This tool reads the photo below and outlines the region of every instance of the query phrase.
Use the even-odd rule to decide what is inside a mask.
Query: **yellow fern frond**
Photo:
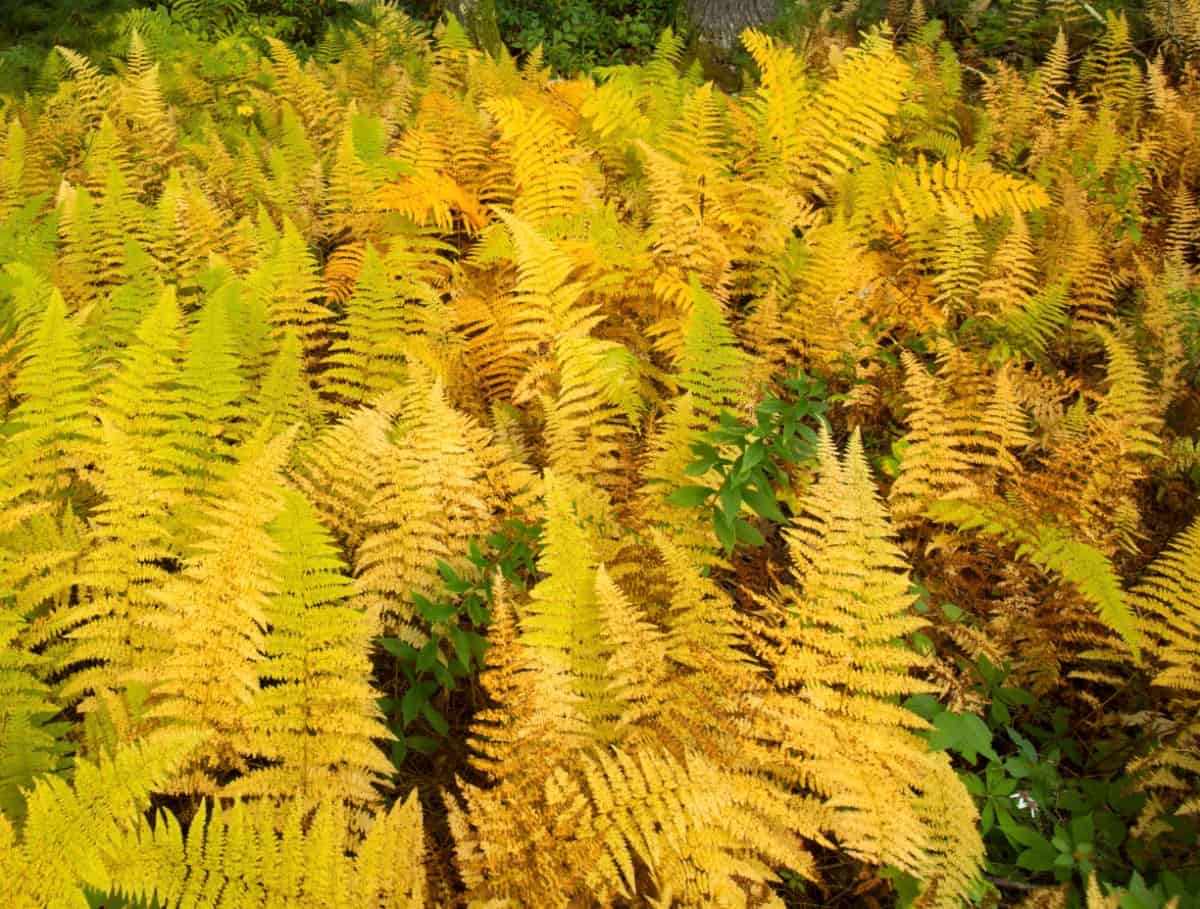
[[[333,906],[387,906],[402,909],[418,909],[428,904],[420,803],[415,792],[372,819],[369,832],[363,838],[347,836],[350,819],[339,803],[321,803],[313,814],[306,803],[294,801],[278,808],[267,801],[204,805],[193,818],[185,835],[178,821],[168,812],[159,812],[153,826],[143,821],[113,850],[121,866],[114,876],[115,890],[142,900],[158,899],[171,906],[207,901],[215,889],[230,909],[260,909],[283,905],[314,909]]]
[[[570,136],[543,108],[530,106],[515,98],[499,98],[487,103],[487,109],[498,124],[503,149],[511,162],[515,181],[514,214],[540,227],[553,219],[569,215],[579,206],[585,185],[585,172],[579,161],[580,154]]]
[[[104,893],[118,891],[127,868],[113,858],[127,833],[141,822],[141,816],[149,807],[152,793],[162,790],[172,775],[195,750],[202,737],[191,731],[165,730],[93,762],[76,760],[73,784],[57,776],[42,776],[26,796],[27,816],[19,837],[15,836],[9,821],[0,815],[0,900],[16,909],[87,905],[85,890]]]
[[[436,563],[442,559],[458,571],[466,571],[469,541],[490,531],[492,504],[489,500],[485,471],[469,441],[475,427],[473,421],[448,403],[444,384],[413,368],[399,398],[396,439],[373,469],[381,475],[362,525],[365,535],[355,554],[355,570],[360,591],[374,619],[391,631],[413,621],[412,594],[435,598],[441,582]]]
[[[223,795],[295,798],[303,802],[342,800],[359,806],[377,803],[380,795],[373,786],[384,783],[394,769],[375,741],[391,738],[376,705],[377,693],[371,688],[369,651],[374,629],[368,616],[348,605],[355,589],[329,536],[302,495],[288,491],[283,510],[270,528],[281,555],[278,590],[264,609],[267,626],[262,660],[258,665],[259,684],[244,721],[248,731],[238,746],[253,768],[224,788]]]
[[[907,90],[911,74],[907,65],[894,53],[889,34],[876,32],[868,36],[862,45],[845,55],[832,78],[818,89],[805,109],[795,167],[818,195],[826,195],[839,176],[871,158],[884,141]]]
[[[161,665],[146,668],[144,682],[153,686],[156,700],[151,717],[209,733],[204,749],[173,787],[186,792],[213,792],[220,774],[242,765],[235,748],[247,727],[247,708],[259,686],[257,668],[265,643],[269,598],[278,592],[279,547],[266,529],[283,507],[279,473],[291,444],[291,434],[282,434],[268,443],[254,443],[203,514],[195,551],[182,572],[160,588],[157,595],[163,609],[146,620],[172,638],[172,652]]]

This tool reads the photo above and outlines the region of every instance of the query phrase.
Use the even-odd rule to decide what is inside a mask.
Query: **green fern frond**
[[[24,823],[26,805],[24,793],[39,775],[58,772],[61,768],[65,750],[52,721],[59,712],[58,706],[52,701],[49,689],[38,677],[43,674],[45,661],[22,647],[20,640],[26,627],[25,621],[10,608],[0,607],[0,817],[19,827]]]
[[[346,305],[346,315],[339,325],[343,336],[333,343],[321,380],[325,390],[356,404],[398,385],[403,377],[403,342],[406,331],[405,302],[400,296],[381,257],[373,245],[368,245],[356,286]]]

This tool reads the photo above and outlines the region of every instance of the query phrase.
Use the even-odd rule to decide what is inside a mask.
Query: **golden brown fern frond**
[[[566,906],[579,899],[606,904],[649,891],[668,904],[750,906],[781,906],[768,885],[776,880],[773,868],[786,868],[812,878],[813,861],[799,845],[797,835],[815,833],[817,809],[800,799],[783,797],[754,776],[727,773],[694,754],[681,761],[662,751],[650,749],[581,752],[569,763],[545,769],[539,786],[520,789],[467,790],[464,806],[450,803],[450,821],[465,882],[474,900],[530,900],[545,906]],[[546,831],[543,836],[517,840],[506,833],[515,821],[522,829]]]
[[[896,521],[903,522],[915,519],[929,503],[942,498],[970,496],[976,488],[971,474],[974,463],[969,453],[975,420],[946,398],[946,392],[913,355],[906,351],[902,356],[905,368],[905,391],[913,403],[899,475],[888,497]]]

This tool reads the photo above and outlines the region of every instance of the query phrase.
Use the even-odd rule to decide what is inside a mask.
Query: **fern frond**
[[[289,331],[284,336],[278,350],[265,375],[254,401],[246,409],[246,421],[280,431],[292,426],[301,426],[300,435],[308,435],[310,429],[319,425],[325,409],[304,367],[303,349],[297,336]]]
[[[944,499],[929,505],[929,513],[936,519],[954,525],[962,531],[975,531],[1016,544],[1016,558],[1027,558],[1035,565],[1058,575],[1074,586],[1093,607],[1104,624],[1121,637],[1133,653],[1137,656],[1140,638],[1134,617],[1120,584],[1118,576],[1109,558],[1095,547],[1075,539],[1062,529],[1050,524],[1031,524],[1009,507],[998,503],[981,504],[966,500]]]
[[[936,161],[931,167],[923,155],[919,155],[915,171],[917,186],[932,193],[943,203],[949,203],[977,218],[990,218],[1008,211],[1023,213],[1050,205],[1050,197],[1040,185],[1010,175],[997,172],[986,162],[974,162],[962,156],[945,161]]]
[[[369,651],[374,629],[367,615],[348,604],[355,590],[328,532],[318,523],[314,511],[301,494],[289,490],[285,496],[283,510],[269,528],[281,555],[278,590],[263,609],[267,630],[262,660],[258,665],[259,684],[246,716],[247,733],[239,747],[252,760],[253,768],[224,788],[223,795],[295,798],[305,803],[325,799],[369,806],[379,800],[374,786],[390,776],[394,768],[374,741],[391,737],[376,707],[377,694],[371,689]],[[260,759],[270,764],[257,767]]]
[[[152,474],[136,440],[110,423],[105,423],[100,439],[106,456],[93,481],[105,498],[92,515],[90,544],[79,565],[77,597],[53,616],[57,633],[68,636],[60,652],[55,655],[60,681],[59,696],[68,701],[105,689],[120,690],[134,677],[147,674],[170,650],[169,642],[155,632],[153,618],[159,607],[153,594],[168,576],[162,565],[176,554],[168,524],[172,506],[178,500],[161,478]],[[88,711],[92,705],[86,700],[80,709]]]
[[[527,768],[543,763],[553,763],[564,747],[582,739],[586,724],[579,711],[580,699],[568,695],[571,679],[564,671],[554,669],[528,646],[518,630],[517,618],[509,602],[510,594],[502,579],[496,579],[492,621],[488,631],[489,646],[479,681],[492,704],[473,716],[469,742],[473,752],[471,763],[497,782],[516,780]]]
[[[336,100],[310,69],[306,70],[292,50],[280,40],[274,37],[267,37],[267,42],[271,56],[273,73],[278,83],[280,92],[300,114],[306,130],[317,139],[323,148],[331,147],[339,119],[336,115],[337,105]]]
[[[609,693],[605,643],[597,599],[596,576],[600,561],[593,538],[595,531],[587,521],[591,492],[575,479],[548,471],[545,478],[546,521],[538,570],[545,578],[532,588],[528,605],[521,611],[521,642],[553,673],[569,680],[569,686],[544,707],[554,716],[570,717],[578,710],[590,725],[588,735],[601,739],[609,722],[619,713]],[[575,728],[559,730],[559,737],[570,740],[579,734]]]
[[[949,313],[969,313],[983,277],[983,248],[973,220],[952,203],[943,207],[943,229],[937,245],[936,270],[933,281],[938,293],[933,302]]]
[[[15,837],[7,820],[0,816],[0,897],[6,905],[27,909],[50,906],[88,906],[84,888],[103,893],[115,890],[123,870],[111,857],[119,851],[122,840],[142,822],[141,814],[149,808],[152,793],[160,791],[203,739],[193,731],[164,730],[118,750],[112,757],[103,754],[95,764],[82,759],[76,761],[73,784],[55,776],[41,776],[26,796],[26,819],[19,837]]]
[[[414,368],[402,393],[395,441],[382,462],[372,467],[382,475],[364,523],[365,537],[355,553],[355,575],[375,619],[391,630],[408,624],[413,620],[412,594],[435,598],[442,582],[436,564],[442,559],[458,571],[468,571],[467,556],[470,539],[484,536],[490,529],[492,503],[488,499],[484,468],[468,440],[475,428],[472,420],[449,404],[443,383]]]
[[[311,356],[316,348],[324,344],[324,325],[332,316],[332,312],[322,301],[324,294],[316,262],[306,242],[290,219],[286,219],[278,246],[259,272],[248,279],[254,293],[261,295],[278,339],[287,327],[295,331],[303,342],[306,352]]]
[[[50,689],[38,678],[44,671],[44,660],[26,650],[19,641],[27,624],[12,608],[0,607],[0,820],[6,819],[19,827],[24,820],[26,807],[24,793],[39,775],[59,771],[64,751],[51,721],[60,710],[51,699]],[[0,843],[0,856],[4,851],[4,845]],[[0,868],[5,862],[0,857]]]
[[[329,367],[320,375],[324,389],[357,404],[399,384],[403,374],[403,345],[406,327],[405,306],[380,256],[373,246],[368,245],[355,290],[346,305],[346,314],[340,325],[343,336],[333,344],[326,362]]]
[[[1159,795],[1148,801],[1141,824],[1170,811],[1180,814],[1195,813],[1200,804],[1197,795],[1197,776],[1200,772],[1200,644],[1200,536],[1200,521],[1194,521],[1157,557],[1130,595],[1131,603],[1140,610],[1140,624],[1156,673],[1152,683],[1165,692],[1171,725],[1159,747],[1132,763],[1130,769],[1139,775],[1141,788]]]
[[[1157,431],[1159,423],[1154,400],[1144,370],[1128,341],[1105,328],[1096,328],[1096,332],[1106,350],[1108,390],[1095,411],[1094,420],[1119,437],[1127,453],[1152,457],[1162,457],[1162,448]]]
[[[804,155],[805,147],[804,134],[795,128],[808,112],[810,99],[805,88],[804,62],[792,48],[779,45],[773,38],[750,28],[742,36],[742,42],[759,70],[760,82],[753,105],[769,143],[771,155],[785,166],[795,165]]]
[[[127,436],[138,451],[144,467],[154,471],[168,472],[171,468],[169,455],[163,451],[164,439],[173,428],[174,409],[179,403],[177,392],[183,354],[182,320],[174,287],[162,289],[152,310],[137,327],[133,343],[127,349],[100,398],[105,417],[115,430]]]
[[[800,800],[783,798],[754,776],[726,773],[694,754],[681,761],[655,748],[583,752],[569,764],[548,768],[538,786],[514,791],[466,790],[468,813],[452,803],[451,818],[459,861],[473,898],[482,902],[532,898],[540,905],[566,906],[576,899],[607,905],[648,889],[663,904],[751,906],[776,905],[768,885],[776,880],[774,868],[787,868],[811,878],[813,859],[797,844],[798,836],[814,831],[814,810]],[[523,829],[547,831],[543,839],[515,840],[505,832],[515,818],[523,819]]]
[[[923,728],[925,721],[895,703],[895,698],[934,689],[910,673],[926,660],[902,642],[925,623],[909,610],[913,599],[904,560],[872,482],[857,430],[841,459],[827,433],[820,440],[820,476],[805,498],[804,512],[786,532],[796,582],[770,599],[758,598],[768,613],[750,624],[752,646],[769,671],[775,690],[766,697],[754,727],[761,743],[777,743],[758,752],[757,760],[796,783],[812,788],[829,800],[828,828],[863,857],[900,866],[921,879],[935,905],[956,906],[980,872],[984,851],[973,821],[970,798],[943,755],[927,753],[923,743],[905,730]]]
[[[1117,13],[1110,10],[1106,14],[1105,29],[1084,61],[1080,74],[1081,80],[1089,85],[1092,96],[1100,105],[1121,113],[1133,100],[1138,90],[1141,73],[1134,59],[1129,24],[1123,12]]]
[[[178,402],[172,406],[172,425],[166,437],[173,469],[185,490],[205,493],[223,475],[232,457],[232,444],[240,439],[241,400],[244,386],[231,323],[233,306],[238,300],[238,285],[229,284],[211,295],[200,310],[191,332],[175,392]]]
[[[69,481],[71,472],[81,467],[94,438],[94,424],[89,412],[89,380],[86,359],[81,348],[78,330],[69,318],[64,298],[54,290],[24,351],[13,388],[19,401],[6,420],[7,438],[2,449],[4,460],[2,474],[7,482],[26,484],[43,495],[59,495]]]
[[[744,385],[751,358],[738,346],[737,337],[729,327],[727,318],[712,295],[703,288],[694,275],[690,283],[692,306],[686,322],[680,353],[678,383],[682,391],[691,396],[700,415],[714,421],[723,409],[733,405],[745,395]]]
[[[529,106],[518,98],[496,98],[485,106],[499,127],[502,146],[511,163],[515,184],[514,214],[533,225],[542,226],[553,220],[573,213],[579,205],[585,184],[585,173],[578,160],[579,154],[570,135],[542,108]]]
[[[284,433],[267,442],[252,442],[238,464],[201,513],[194,550],[181,573],[173,577],[156,592],[163,609],[151,621],[174,641],[171,655],[143,681],[153,686],[156,702],[150,717],[209,733],[205,748],[173,786],[177,791],[212,793],[221,774],[243,765],[236,751],[248,729],[248,708],[260,686],[258,674],[266,641],[270,598],[279,592],[280,552],[267,527],[284,508],[279,473],[291,447],[292,433]]]
[[[930,690],[908,672],[924,660],[917,653],[896,643],[923,626],[923,621],[908,612],[912,601],[903,557],[893,540],[886,514],[870,480],[858,435],[853,436],[844,461],[840,461],[827,434],[820,446],[820,477],[808,494],[804,513],[786,533],[798,592],[789,589],[772,609],[781,623],[780,627],[763,626],[764,643],[756,649],[769,663],[777,686],[800,689],[798,695],[824,710],[864,722],[921,728],[921,719],[888,703],[887,698]]]
[[[380,474],[379,465],[390,457],[392,451],[389,433],[393,422],[402,405],[401,394],[397,390],[371,405],[359,408],[325,430],[312,442],[303,448],[293,480],[317,509],[325,525],[338,533],[352,553],[366,535],[371,520],[369,510],[384,479]]]
[[[868,317],[871,302],[881,280],[875,259],[866,251],[859,235],[843,217],[838,217],[809,231],[806,236],[809,257],[796,276],[794,295],[782,312],[782,326],[811,363],[826,364],[839,358],[851,350],[855,325]]]
[[[911,73],[907,65],[894,53],[889,34],[876,32],[868,36],[861,46],[847,53],[830,79],[819,88],[806,108],[795,166],[818,196],[826,195],[840,175],[868,160],[883,143],[908,89]]]
[[[980,287],[978,300],[984,311],[996,318],[1001,318],[1010,313],[1024,309],[1038,292],[1038,283],[1035,254],[1026,219],[1017,213],[990,261],[985,278]]]
[[[335,802],[322,802],[313,813],[305,802],[294,801],[278,807],[265,800],[222,807],[220,803],[202,806],[185,833],[170,813],[160,811],[152,827],[144,821],[121,842],[116,856],[122,860],[112,891],[143,901],[157,900],[167,906],[205,905],[217,899],[232,909],[266,909],[277,906],[316,907],[388,906],[400,909],[419,909],[427,904],[421,807],[415,792],[374,817],[365,838],[346,836],[350,821],[346,809]]]
[[[1195,579],[1200,578],[1200,520],[1184,529],[1154,561],[1143,578],[1131,593],[1130,599],[1139,608],[1142,625],[1146,631],[1148,647],[1161,669],[1154,682],[1183,698],[1200,695],[1200,586]]]
[[[1069,45],[1065,31],[1060,26],[1053,44],[1044,61],[1038,69],[1036,79],[1038,102],[1038,109],[1058,113],[1063,112],[1066,103],[1063,92],[1069,82],[1070,73]]]
[[[4,130],[4,139],[3,152],[0,156],[0,219],[5,219],[25,201],[26,140],[27,134],[19,119],[13,117]]]
[[[909,419],[909,431],[904,438],[905,446],[898,477],[891,490],[889,500],[897,521],[906,521],[916,517],[930,502],[947,497],[962,497],[971,494],[975,487],[971,475],[974,462],[969,453],[974,423],[970,416],[961,413],[946,400],[945,391],[909,351],[902,354],[905,371],[905,391],[912,403]]]
[[[98,122],[110,104],[110,87],[108,81],[92,62],[82,55],[68,48],[59,46],[55,48],[64,60],[75,81],[77,97],[80,110],[89,121]]]

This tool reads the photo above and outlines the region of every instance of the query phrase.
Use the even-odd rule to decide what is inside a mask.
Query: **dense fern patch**
[[[735,97],[706,84],[668,31],[646,65],[556,79],[535,51],[520,65],[474,51],[453,21],[434,36],[384,5],[330,34],[307,62],[278,40],[200,39],[160,11],[127,16],[119,55],[96,61],[65,47],[29,93],[0,97],[0,890],[5,906],[858,905],[1195,905],[1200,689],[1200,286],[1197,282],[1200,89],[1181,57],[1144,59],[1119,16],[1081,53],[1064,30],[1036,68],[968,67],[915,12],[852,41],[818,23],[802,47],[747,31],[755,84]]]

